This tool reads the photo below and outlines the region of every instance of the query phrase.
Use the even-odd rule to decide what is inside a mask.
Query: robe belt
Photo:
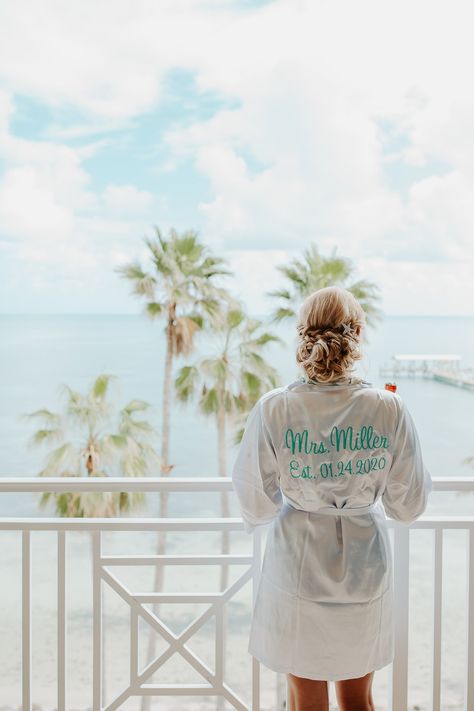
[[[328,505],[312,511],[298,509],[287,501],[284,502],[290,507],[296,510],[300,510],[306,513],[313,514],[323,514],[341,516],[339,515],[348,516],[361,515],[371,513],[380,508],[380,500],[378,500],[369,505],[361,507],[347,507],[349,506],[339,507]]]

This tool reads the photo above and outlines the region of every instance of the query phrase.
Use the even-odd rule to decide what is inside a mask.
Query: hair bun
[[[296,353],[297,363],[301,365],[310,379],[322,382],[329,382],[348,375],[351,371],[355,361],[361,358],[359,335],[357,328],[361,328],[365,322],[365,315],[360,305],[349,291],[338,288],[328,287],[315,292],[307,298],[300,309],[297,330],[299,338]]]

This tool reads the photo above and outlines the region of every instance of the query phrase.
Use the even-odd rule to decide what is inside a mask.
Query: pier
[[[390,363],[381,367],[379,373],[384,376],[389,376],[393,378],[402,377],[420,377],[432,379],[469,390],[474,390],[474,368],[461,367],[461,356],[453,354],[398,354],[393,356]]]

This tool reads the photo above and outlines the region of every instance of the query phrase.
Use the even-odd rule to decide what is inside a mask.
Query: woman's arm
[[[399,403],[399,419],[393,442],[393,457],[382,499],[386,513],[393,519],[409,524],[421,516],[426,507],[429,495],[433,487],[432,479],[424,464],[418,434],[412,417],[407,407],[399,395],[395,395]]]
[[[282,496],[279,484],[280,478],[276,454],[263,418],[262,407],[262,397],[249,413],[237,456],[233,466],[232,475],[233,488],[238,498],[246,533],[252,533],[256,526],[268,523],[276,516],[282,505]]]

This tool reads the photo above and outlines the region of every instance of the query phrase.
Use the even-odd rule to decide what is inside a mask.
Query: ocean
[[[163,324],[140,315],[68,316],[0,316],[0,371],[1,383],[0,418],[3,458],[2,476],[33,476],[42,468],[43,452],[25,447],[33,426],[21,418],[22,414],[44,407],[56,410],[59,404],[59,388],[63,383],[80,391],[85,390],[97,375],[106,372],[117,377],[118,403],[134,398],[144,399],[152,405],[152,420],[159,428],[164,352]],[[470,474],[462,459],[474,453],[474,437],[472,433],[472,410],[474,393],[434,381],[399,378],[398,391],[410,409],[418,429],[427,466],[434,476],[456,476]],[[379,374],[379,368],[396,353],[452,353],[460,355],[465,366],[474,366],[474,318],[396,317],[386,317],[376,328],[367,330],[368,342],[364,344],[364,359],[358,363],[357,373],[380,388],[388,378]],[[172,414],[171,435],[171,458],[176,476],[212,476],[217,474],[215,422],[199,414],[196,406],[175,403]],[[295,333],[292,325],[282,324],[272,330],[284,340],[284,345],[271,345],[266,357],[279,371],[281,384],[292,381],[301,374],[294,362]],[[199,353],[205,353],[208,336],[198,338]],[[176,361],[176,368],[194,360],[193,356]],[[229,446],[229,457],[236,450]]]
[[[62,383],[83,392],[101,372],[116,375],[115,398],[120,405],[138,397],[152,404],[150,419],[159,429],[164,351],[163,324],[140,315],[100,315],[42,316],[0,316],[0,423],[2,435],[2,477],[35,476],[43,466],[45,452],[27,446],[34,427],[21,416],[45,406],[54,411],[59,408],[59,389]],[[462,463],[465,457],[474,456],[473,414],[474,392],[429,380],[399,377],[398,388],[416,423],[427,467],[432,476],[474,476],[474,469]],[[474,366],[474,317],[385,317],[376,327],[367,331],[363,360],[357,365],[357,373],[380,388],[388,378],[378,372],[397,353],[460,354],[464,367]],[[68,709],[84,710],[91,707],[89,696],[91,643],[89,577],[89,545],[77,534],[69,535],[68,600],[68,624],[71,639],[68,660]],[[55,544],[53,534],[37,534],[33,550],[34,608],[33,652],[34,683],[33,700],[45,711],[55,708],[55,584],[50,572],[55,566]],[[19,536],[13,532],[0,535],[0,574],[4,582],[0,591],[3,637],[12,641],[0,648],[0,707],[18,709],[20,698]],[[455,532],[446,536],[447,608],[444,637],[443,708],[462,709],[463,615],[455,611],[463,602],[464,539]],[[431,544],[426,532],[417,533],[419,541],[413,545],[414,572],[420,574],[419,583],[414,580],[410,594],[414,612],[411,625],[413,636],[410,667],[410,707],[429,708],[431,558],[422,552]],[[172,413],[170,459],[174,465],[173,476],[217,476],[217,444],[215,423],[198,412],[196,404],[174,404]],[[129,661],[126,646],[128,617],[118,601],[109,600],[112,627],[107,639],[113,653],[108,662],[108,693],[120,688]],[[249,684],[242,679],[250,671],[246,650],[246,632],[249,619],[249,596],[245,593],[230,606],[230,622],[236,641],[227,664],[244,696]],[[270,327],[284,342],[271,345],[266,356],[279,372],[281,385],[300,376],[294,360],[295,331],[291,323]],[[197,515],[217,513],[218,498],[170,496],[170,515]],[[432,494],[427,513],[473,513],[473,495],[448,495]],[[1,515],[30,516],[39,514],[37,496],[4,494],[0,504]],[[109,550],[153,550],[154,537],[111,540]],[[200,354],[213,352],[212,338],[202,333],[196,341],[196,355],[176,361],[175,368],[194,361]],[[263,671],[263,708],[273,708],[274,673]],[[382,673],[373,688],[377,709],[385,706],[376,699],[386,694],[386,681]],[[187,710],[215,708],[214,702],[196,699],[186,705]],[[228,474],[236,450],[228,433]],[[179,573],[167,576],[170,587],[184,585]],[[237,550],[248,550],[248,538],[236,536]],[[197,574],[192,579],[197,589],[208,587]],[[148,496],[148,511],[156,510],[157,497]],[[120,706],[124,709],[139,709],[137,699]],[[179,700],[157,708],[182,709]],[[143,584],[150,585],[149,571],[143,573]],[[203,654],[209,639],[204,636],[200,649]],[[178,549],[179,540],[170,540],[171,549]]]

